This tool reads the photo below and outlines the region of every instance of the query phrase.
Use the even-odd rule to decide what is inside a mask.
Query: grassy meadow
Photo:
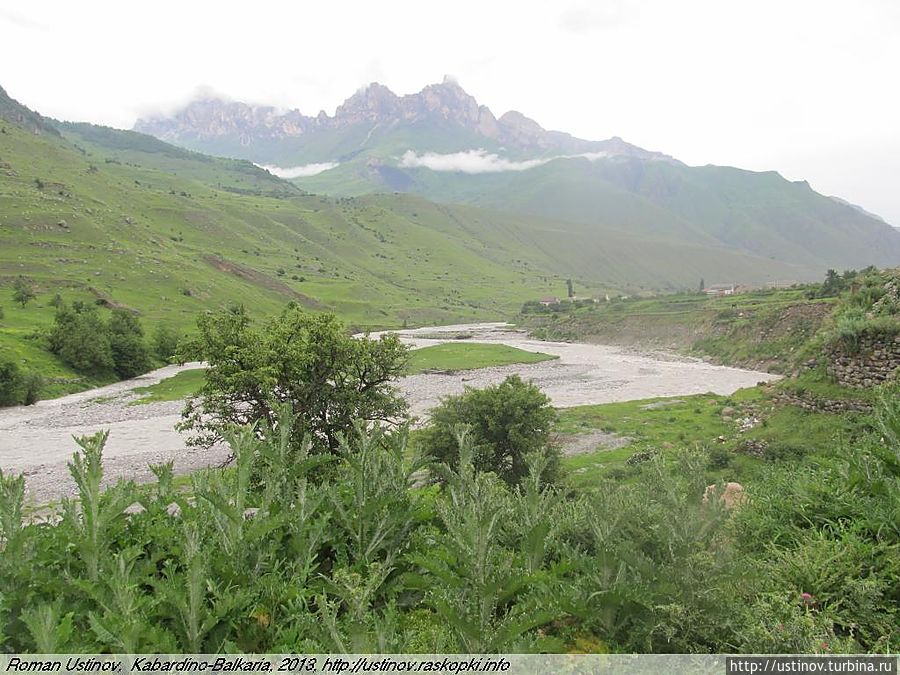
[[[635,465],[627,462],[635,454],[641,462],[656,456],[673,458],[678,449],[689,448],[712,455],[707,469],[709,480],[739,481],[754,480],[761,468],[773,462],[808,463],[822,460],[822,450],[827,457],[865,429],[868,423],[864,415],[857,413],[836,414],[812,412],[776,402],[773,397],[779,386],[743,389],[728,397],[709,394],[665,399],[653,399],[568,408],[559,411],[557,430],[564,437],[598,430],[630,439],[624,447],[581,454],[563,460],[572,484],[584,489],[610,478],[624,480],[636,474]],[[856,395],[865,401],[871,394]]]
[[[139,397],[130,404],[134,405],[140,405],[158,402],[173,401],[180,400],[197,393],[205,383],[205,368],[200,368],[185,370],[169,378],[164,379],[155,384],[144,387],[138,387],[131,391]]]
[[[405,374],[414,374],[432,371],[455,371],[518,364],[536,363],[557,358],[556,356],[524,350],[505,345],[476,343],[446,343],[412,350],[409,354],[409,360]]]

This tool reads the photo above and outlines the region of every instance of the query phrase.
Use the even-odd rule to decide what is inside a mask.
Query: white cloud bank
[[[400,167],[411,168],[423,167],[440,172],[460,172],[470,174],[490,173],[512,171],[523,171],[537,167],[557,159],[585,158],[592,161],[611,156],[604,151],[571,155],[560,155],[544,158],[519,161],[510,160],[482,149],[475,149],[462,152],[443,154],[427,152],[420,155],[410,149],[404,153],[400,161]]]
[[[291,179],[301,177],[309,177],[337,167],[340,164],[336,162],[328,162],[324,163],[314,163],[291,167],[280,167],[272,165],[257,165],[278,177],[286,179]]]

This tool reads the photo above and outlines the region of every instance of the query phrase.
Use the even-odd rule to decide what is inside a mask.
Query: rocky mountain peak
[[[481,108],[475,98],[470,95],[454,80],[445,77],[443,83],[428,85],[416,94],[402,97],[405,116],[409,118],[438,117],[461,125],[467,128],[475,129],[481,123],[485,111],[493,120],[493,116],[487,108]]]
[[[524,132],[534,133],[543,129],[537,122],[517,111],[512,110],[505,113],[500,117],[500,121],[505,125],[522,130]]]
[[[299,137],[310,133],[321,134],[358,125],[380,125],[384,127],[423,123],[456,126],[505,146],[511,151],[547,154],[552,153],[569,154],[613,150],[610,143],[622,154],[646,153],[617,139],[600,142],[582,140],[560,132],[547,131],[535,121],[516,111],[507,112],[497,119],[488,107],[481,105],[452,77],[446,75],[440,83],[427,85],[417,93],[399,96],[381,83],[374,82],[362,87],[340,105],[332,117],[322,111],[315,117],[304,116],[299,110],[281,112],[270,106],[255,106],[205,95],[170,116],[138,120],[134,129],[174,143],[184,142],[203,149],[221,141],[233,147],[236,141],[242,147],[254,146],[256,142]],[[323,157],[316,160],[333,161],[331,157]]]
[[[333,120],[340,120],[351,124],[365,120],[372,120],[377,121],[396,114],[398,110],[398,97],[387,87],[377,82],[373,82],[359,90],[338,107]]]

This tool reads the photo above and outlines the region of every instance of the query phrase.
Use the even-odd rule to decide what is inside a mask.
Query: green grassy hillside
[[[806,182],[792,183],[775,172],[751,172],[724,166],[689,167],[679,163],[617,157],[592,161],[585,159],[560,159],[529,170],[482,174],[470,174],[393,166],[397,161],[373,163],[359,159],[312,177],[294,179],[296,184],[308,190],[335,194],[356,195],[388,189],[416,193],[439,202],[462,203],[558,219],[591,227],[608,227],[643,236],[668,238],[685,243],[724,246],[796,267],[790,279],[813,280],[830,267],[892,266],[900,263],[900,235],[890,226],[851,207],[814,192]],[[750,281],[734,275],[727,280]]]
[[[62,136],[3,122],[0,143],[0,288],[5,317],[0,322],[0,350],[29,370],[38,370],[50,378],[49,393],[96,384],[76,377],[30,337],[53,321],[53,296],[136,310],[149,330],[159,321],[186,330],[200,311],[240,302],[259,314],[272,313],[292,299],[312,309],[331,309],[356,327],[436,323],[510,316],[527,299],[563,292],[565,277],[576,277],[580,289],[596,289],[621,284],[686,282],[701,272],[706,253],[685,246],[681,264],[663,264],[673,252],[659,242],[655,256],[637,240],[618,233],[566,233],[563,224],[473,209],[439,206],[414,196],[386,195],[350,199],[310,196],[244,161],[216,159],[174,148],[143,135],[83,125],[61,125]],[[11,283],[20,275],[34,283],[39,296],[23,309],[12,302]],[[717,264],[756,268],[757,262],[727,253]]]
[[[4,123],[0,135],[0,305],[5,309],[0,324],[0,355],[11,356],[24,367],[63,381],[75,376],[28,336],[53,322],[53,296],[136,310],[148,328],[162,321],[185,330],[200,311],[241,302],[257,314],[273,313],[292,299],[312,309],[331,309],[357,327],[443,322],[507,316],[521,302],[562,284],[547,267],[538,271],[512,262],[522,252],[474,245],[444,211],[416,199],[400,198],[406,208],[392,211],[377,203],[309,196],[245,162],[219,160],[133,144],[116,149],[64,127],[66,138],[32,132]],[[39,296],[23,309],[12,302],[12,282],[21,275],[34,283]],[[103,143],[122,142],[122,136],[106,134]],[[81,380],[76,389],[94,383]]]

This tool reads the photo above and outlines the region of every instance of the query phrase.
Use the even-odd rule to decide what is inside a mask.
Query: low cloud
[[[0,23],[8,23],[27,30],[45,31],[49,30],[49,26],[38,21],[34,20],[27,16],[9,9],[0,9]]]
[[[591,152],[572,155],[563,155],[558,158],[583,158],[594,161],[615,156],[615,154],[604,151],[599,151],[595,152]]]
[[[411,150],[405,152],[400,161],[400,167],[415,168],[421,167],[440,172],[459,172],[471,174],[491,173],[513,171],[523,171],[537,167],[557,159],[585,158],[592,161],[610,156],[607,152],[584,153],[575,155],[560,155],[551,157],[519,161],[506,159],[482,149],[475,149],[462,152],[443,154],[428,152],[420,155]]]
[[[539,159],[520,161],[514,161],[506,159],[482,149],[446,154],[441,154],[430,152],[419,155],[410,149],[402,156],[400,165],[407,168],[422,167],[444,172],[453,171],[473,174],[510,171],[523,171],[546,163],[550,159]]]
[[[290,179],[302,177],[310,177],[337,167],[340,164],[336,162],[328,162],[324,163],[314,163],[291,167],[281,167],[270,165],[257,165],[278,177],[286,179]]]

